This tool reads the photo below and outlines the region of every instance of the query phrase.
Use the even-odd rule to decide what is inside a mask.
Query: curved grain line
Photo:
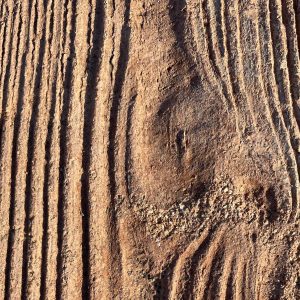
[[[115,147],[118,118],[118,112],[122,94],[122,90],[125,78],[125,74],[127,66],[129,51],[130,32],[129,19],[131,0],[126,0],[125,3],[124,22],[121,30],[120,51],[113,90],[113,97],[110,111],[109,128],[109,143],[107,151],[108,159],[108,172],[110,183],[110,193],[111,199],[109,211],[109,221],[110,219],[108,239],[109,237],[110,250],[114,259],[110,264],[111,272],[115,271],[115,274],[120,273],[119,277],[115,279],[115,282],[111,282],[111,294],[115,296],[117,291],[121,288],[120,284],[122,276],[120,272],[122,272],[121,255],[121,249],[118,234],[118,226],[115,211],[115,201],[117,185],[115,175],[115,168],[116,160]]]
[[[290,91],[292,100],[292,104],[293,114],[294,115],[299,129],[300,125],[300,109],[299,105],[300,95],[300,85],[299,62],[299,53],[297,37],[296,24],[295,15],[292,7],[291,6],[291,2],[286,1],[282,1],[282,20],[285,27],[286,38],[287,52],[287,62],[289,78],[290,86]]]
[[[206,0],[202,4],[203,18],[205,21],[204,28],[205,26],[205,33],[207,37],[207,48],[210,64],[216,78],[217,78],[221,85],[224,96],[227,101],[227,107],[228,111],[231,111],[233,107],[236,108],[231,92],[229,90],[225,80],[223,80],[221,72],[221,67],[222,67],[219,55],[217,50],[215,50],[214,39],[218,40],[215,36],[215,32],[213,29],[213,24],[216,23],[215,19],[213,18],[213,14],[211,14],[210,1]],[[238,131],[239,134],[239,127],[237,127]]]
[[[214,5],[215,10],[217,27],[216,28],[217,34],[222,42],[221,50],[221,55],[224,61],[224,73],[226,77],[225,83],[228,80],[228,89],[233,100],[232,99],[235,114],[236,126],[239,139],[243,133],[243,127],[241,117],[240,107],[238,105],[238,101],[234,98],[233,87],[233,83],[231,75],[229,60],[230,55],[229,50],[229,43],[228,39],[229,35],[228,29],[229,30],[226,19],[228,12],[226,9],[226,3],[222,2],[222,0],[215,0],[215,7]]]
[[[222,0],[213,0],[214,6],[215,19],[216,25],[216,29],[217,39],[219,47],[219,51],[222,58],[225,56],[225,51],[224,34],[223,9],[224,4],[223,4]]]
[[[257,8],[254,2],[252,0],[247,4],[243,3],[239,4],[240,26],[241,37],[240,44],[243,62],[243,79],[246,93],[251,100],[253,115],[256,121],[257,131],[269,132],[269,129],[266,125],[266,120],[263,116],[267,115],[267,124],[272,122],[269,114],[266,113],[264,104],[262,105],[265,100],[261,96],[263,93],[259,76],[260,72],[260,62],[257,53],[257,35],[256,30]]]
[[[217,80],[221,87],[222,93],[224,96],[226,102],[225,104],[228,112],[230,112],[234,106],[236,112],[236,106],[233,99],[232,94],[229,90],[226,83],[222,78],[223,77],[220,70],[221,64],[219,60],[218,61],[217,51],[215,51],[213,42],[214,36],[214,32],[213,32],[211,23],[214,21],[212,17],[210,12],[211,8],[209,6],[209,1],[205,0],[202,4],[200,11],[203,14],[200,16],[203,21],[204,32],[205,38],[204,37],[206,47],[205,47],[208,54],[209,62],[213,74],[211,75],[218,79]],[[237,128],[238,134],[240,134],[237,119],[237,115],[236,117]]]
[[[224,62],[226,62],[225,58],[227,50],[225,46],[226,42],[225,30],[224,26],[224,3],[220,0],[205,0],[202,5],[204,13],[206,17],[206,28],[208,44],[208,48],[213,66],[216,70],[216,73],[230,97],[230,102],[234,107],[236,112],[235,102],[233,96],[230,84],[227,84],[227,81],[222,78],[230,79],[228,71]]]
[[[289,89],[286,88],[287,83],[287,79],[281,68],[281,63],[284,62],[283,51],[282,46],[281,26],[279,18],[277,14],[277,10],[275,0],[269,0],[270,25],[271,39],[273,47],[274,74],[278,89],[278,97],[282,113],[285,126],[288,132],[290,142],[292,147],[296,147],[295,142],[295,137],[294,126],[291,115],[290,98]],[[291,202],[292,208],[291,209],[290,220],[296,219],[298,212],[299,198],[300,194],[299,189],[299,174],[297,171],[298,168],[297,163],[297,159],[291,158],[287,163],[287,168],[290,175],[291,182],[292,204]],[[283,145],[283,147],[287,147],[287,145]],[[279,43],[275,42],[279,40]]]
[[[194,59],[198,68],[202,72],[199,72],[205,79],[212,88],[212,89],[217,91],[221,97],[224,104],[224,107],[228,107],[228,100],[225,96],[222,87],[220,83],[215,77],[215,73],[210,62],[206,63],[207,55],[208,52],[204,30],[203,18],[197,17],[202,14],[200,7],[196,4],[190,4],[186,7],[188,7],[192,16],[191,26],[193,34],[192,37],[196,47],[197,51],[196,52],[200,55],[195,55]],[[239,133],[237,125],[236,131]],[[233,100],[233,105],[235,108],[235,104]]]
[[[263,1],[260,2],[259,17],[259,21],[260,43],[261,57],[263,60],[262,76],[265,83],[265,88],[268,101],[265,107],[269,108],[272,118],[274,129],[277,137],[279,141],[279,151],[281,152],[284,159],[289,180],[291,185],[291,189],[292,199],[296,199],[297,195],[297,191],[295,185],[297,182],[297,173],[295,173],[295,159],[290,142],[289,132],[285,126],[279,102],[273,90],[274,90],[275,82],[273,70],[272,50],[270,45],[272,44],[270,31],[269,22],[267,22],[268,16],[268,11],[266,3]],[[271,80],[273,84],[270,83],[270,79]]]
[[[171,287],[169,297],[171,299],[175,299],[184,292],[184,286],[181,285],[184,283],[184,277],[187,272],[183,274],[186,269],[191,269],[194,266],[190,265],[191,260],[193,262],[197,261],[198,257],[203,254],[203,249],[205,252],[205,248],[209,246],[210,239],[208,230],[206,230],[197,240],[192,242],[178,258],[172,275]]]
[[[204,284],[202,276],[200,279],[198,272],[201,265],[203,258],[206,263],[204,256],[211,257],[210,253],[214,252],[219,245],[224,232],[224,228],[222,228],[214,234],[209,235],[208,229],[201,238],[194,243],[192,243],[182,255],[180,255],[184,257],[178,259],[178,264],[174,270],[174,278],[172,281],[172,292],[173,298],[170,298],[175,300],[176,294],[181,294],[184,299],[188,299],[191,292],[200,286],[200,282]]]
[[[216,296],[219,297],[220,289],[219,282],[222,275],[222,267],[220,266],[224,265],[225,259],[225,251],[224,247],[220,247],[222,248],[218,249],[214,256],[213,260],[211,262],[211,266],[209,266],[210,271],[209,272],[209,276],[208,280],[207,285],[204,291],[204,299],[214,299]]]
[[[190,287],[190,290],[193,290],[193,286],[196,294],[196,299],[207,299],[207,297],[210,293],[210,288],[211,290],[210,284],[213,274],[214,270],[218,270],[215,267],[215,263],[219,264],[218,255],[220,255],[223,261],[225,248],[221,241],[222,237],[223,237],[224,229],[219,232],[215,238],[215,240],[211,242],[207,251],[206,258],[203,259],[203,263],[201,260],[196,263],[195,270],[199,270],[196,276],[193,274]],[[201,275],[199,274],[201,269]]]
[[[262,2],[259,2],[258,21],[256,24],[258,36],[258,71],[260,79],[259,81],[262,86],[263,99],[265,107],[267,111],[267,117],[273,133],[275,137],[277,145],[278,150],[283,161],[287,165],[291,165],[293,160],[292,155],[294,154],[289,154],[289,148],[286,152],[283,148],[283,145],[288,145],[289,143],[288,133],[284,125],[284,122],[279,110],[278,110],[274,99],[276,99],[275,95],[274,95],[272,86],[270,84],[269,79],[272,78],[271,59],[270,43],[269,31],[266,25],[265,10],[263,9]],[[287,167],[287,172],[290,173],[289,169]],[[293,180],[289,176],[289,180]]]
[[[257,84],[260,85],[265,81],[267,81],[269,76],[265,75],[265,70],[268,69],[268,65],[266,62],[264,67],[262,67],[262,59],[264,60],[270,56],[266,53],[261,52],[262,50],[261,44],[266,43],[263,38],[259,39],[258,48],[258,53],[259,58],[257,58],[256,51],[257,46],[253,49],[245,49],[245,55],[249,55],[246,53],[250,50],[252,54],[248,59],[247,64],[249,68],[255,68],[250,70],[250,77],[247,82],[253,82],[250,86],[255,86],[255,90],[253,94],[253,99],[256,101],[255,106],[257,111],[258,117],[261,114],[266,115],[268,123],[269,123],[276,140],[278,149],[283,162],[288,165],[287,170],[288,173],[291,174],[290,168],[293,166],[293,157],[289,155],[287,150],[282,148],[287,146],[289,143],[285,138],[288,133],[286,131],[277,109],[274,103],[274,97],[270,95],[266,96],[272,92],[267,90],[271,88],[264,86],[261,91]],[[263,16],[262,9],[260,9],[259,14],[259,25],[262,29],[265,21]],[[262,129],[265,128],[264,118],[263,120],[262,117],[258,119],[258,123]],[[261,99],[265,102],[265,106],[267,113],[263,112],[261,106],[260,108]],[[258,76],[262,79],[255,83],[256,77],[252,74],[261,74]],[[249,34],[247,30],[244,35],[249,39],[251,38],[251,33]],[[288,175],[293,179],[288,179],[292,182],[296,182],[295,180],[293,181],[294,175]],[[258,44],[254,41],[252,41],[253,46]],[[251,24],[245,27],[249,30]],[[253,64],[252,62],[258,60],[258,63]],[[263,97],[259,97],[260,94],[263,94]],[[260,38],[264,35],[260,33]],[[263,30],[265,31],[268,29],[264,28]],[[293,198],[295,197],[293,193]],[[277,131],[280,130],[280,133]]]
[[[198,249],[202,251],[197,251],[196,255],[193,256],[191,261],[191,265],[187,273],[188,274],[190,275],[188,279],[187,278],[187,283],[184,287],[183,292],[183,298],[186,299],[191,295],[196,295],[196,291],[201,283],[207,284],[203,282],[203,278],[198,277],[196,273],[199,271],[201,260],[206,254],[209,256],[211,256],[206,253],[209,253],[211,244],[214,246],[214,243],[211,243],[211,241],[207,241],[204,246],[205,248],[203,252],[203,249]]]
[[[230,10],[232,6],[237,10],[240,8],[235,6],[235,1],[231,0],[226,3],[224,9],[224,13],[226,33],[226,46],[228,53],[228,60],[227,64],[229,72],[229,77],[231,82],[233,94],[236,100],[236,104],[238,112],[241,117],[240,125],[242,129],[242,134],[243,136],[255,131],[256,121],[252,110],[251,105],[246,94],[245,89],[244,79],[239,80],[239,75],[243,73],[243,69],[241,59],[241,55],[239,54],[240,44],[240,29],[239,12],[235,11],[236,15]]]
[[[297,133],[295,131],[295,126],[293,120],[292,103],[289,85],[289,80],[287,72],[284,65],[282,68],[282,64],[288,64],[285,57],[289,57],[287,52],[282,30],[282,24],[280,18],[279,10],[276,0],[270,0],[269,4],[270,18],[270,24],[272,41],[274,57],[274,72],[278,89],[278,95],[280,102],[282,106],[283,115],[285,123],[291,137],[292,146],[295,148],[296,146],[293,139],[297,138]]]
[[[219,294],[220,299],[229,300],[234,298],[235,279],[236,273],[235,266],[236,268],[236,263],[237,257],[236,259],[234,252],[233,254],[232,252],[228,254],[228,257],[226,257],[224,263],[224,267],[222,271],[222,275],[220,281],[220,296]]]

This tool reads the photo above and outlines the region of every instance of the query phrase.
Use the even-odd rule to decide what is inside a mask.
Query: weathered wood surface
[[[285,299],[299,299],[299,258],[300,70],[299,66],[300,26],[300,2],[295,0],[6,0],[0,0],[0,231],[0,299]]]

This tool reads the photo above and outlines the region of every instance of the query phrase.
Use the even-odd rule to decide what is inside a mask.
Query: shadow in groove
[[[87,79],[86,95],[84,111],[83,147],[83,153],[82,166],[83,172],[82,176],[81,203],[81,207],[83,215],[82,222],[82,249],[83,271],[82,292],[82,296],[85,300],[90,298],[90,284],[91,280],[90,275],[90,199],[89,195],[90,191],[90,181],[89,174],[91,163],[92,140],[93,134],[97,92],[97,85],[101,63],[102,50],[104,39],[103,35],[104,33],[104,22],[105,14],[103,1],[97,0],[95,10],[95,17],[92,31],[91,26],[91,14],[89,20],[88,44],[92,38],[92,47],[87,60],[87,70],[88,74]]]
[[[64,257],[63,244],[65,221],[64,209],[65,207],[65,185],[66,173],[67,155],[68,133],[68,117],[70,109],[72,85],[73,71],[75,56],[75,43],[77,4],[77,0],[73,0],[72,3],[72,8],[71,23],[69,37],[70,38],[69,45],[70,51],[65,69],[64,87],[64,95],[63,99],[61,120],[60,141],[59,140],[60,148],[59,177],[59,187],[58,210],[58,226],[57,230],[58,238],[58,247],[57,268],[56,295],[57,300],[62,298],[62,289],[64,266]],[[64,27],[64,31],[65,31],[67,19],[68,4],[70,0],[65,0]]]

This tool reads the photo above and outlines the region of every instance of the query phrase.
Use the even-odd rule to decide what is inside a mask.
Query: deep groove
[[[221,267],[224,263],[225,256],[224,251],[226,251],[222,248],[217,251],[217,252],[212,262],[212,266],[210,270],[210,274],[209,276],[208,283],[204,292],[204,299],[213,299],[218,296],[220,288],[219,280],[221,276],[222,272],[222,267]]]
[[[153,300],[158,300],[169,299],[170,295],[170,282],[172,281],[172,277],[174,274],[174,269],[178,260],[178,255],[175,255],[170,261],[170,262],[164,269],[164,270],[155,284],[155,293],[153,296]]]
[[[43,24],[43,31],[41,39],[39,43],[40,49],[39,47],[38,61],[36,69],[36,75],[34,81],[34,87],[33,102],[30,122],[29,129],[27,156],[27,174],[26,179],[25,202],[25,212],[24,235],[23,255],[22,278],[22,292],[21,299],[27,299],[28,275],[28,269],[30,261],[30,248],[31,240],[30,236],[31,226],[31,218],[32,204],[31,200],[32,178],[32,173],[33,163],[35,144],[35,135],[39,108],[40,102],[40,86],[42,78],[42,70],[45,52],[46,44],[46,21],[47,17],[46,15],[47,1],[44,7],[45,14]],[[37,23],[37,18],[35,18],[35,29],[36,31]]]
[[[298,52],[300,56],[300,4],[299,0],[293,0],[295,16],[296,26],[297,39],[298,47]]]
[[[82,294],[83,299],[90,299],[90,285],[91,281],[90,274],[90,209],[89,205],[90,195],[89,196],[90,188],[90,179],[89,174],[91,163],[91,156],[93,132],[93,126],[95,114],[97,90],[97,80],[99,76],[101,61],[103,43],[104,25],[104,7],[102,1],[96,1],[94,27],[93,35],[87,39],[92,39],[92,47],[87,61],[88,65],[88,71],[85,103],[84,112],[83,146],[83,152],[82,169],[83,167],[81,196],[82,198],[81,207],[83,215],[82,222],[83,231],[82,236],[83,243],[82,246],[83,273]]]
[[[224,39],[224,35],[222,27],[223,19],[222,21],[222,16],[221,11],[222,13],[222,8],[223,4],[221,0],[214,0],[214,4],[216,15],[216,27],[218,39],[219,49],[220,52],[222,57],[224,57],[225,53]]]
[[[56,279],[56,299],[60,299],[60,295],[62,288],[61,282],[62,278],[63,259],[61,253],[63,246],[63,234],[64,216],[63,212],[64,206],[63,207],[64,201],[63,203],[64,191],[64,185],[61,181],[64,177],[64,171],[63,169],[65,161],[62,159],[61,155],[63,154],[61,146],[63,142],[61,134],[62,134],[62,124],[61,124],[60,131],[59,145],[60,149],[59,168],[59,178],[58,197],[57,212],[58,210],[57,237],[57,244],[58,252],[57,257],[56,274],[57,272]],[[62,28],[63,28],[62,44],[61,63],[60,74],[63,79],[65,66],[63,62],[64,53],[66,44],[66,30],[68,19],[67,21],[68,13],[68,6],[69,0],[65,0],[63,7],[64,7],[63,18],[63,24]],[[62,123],[63,115],[61,115],[60,122]],[[64,114],[66,109],[64,104],[63,109]],[[59,95],[61,98],[61,91]],[[55,96],[55,102],[57,100]],[[54,108],[55,111],[55,105]]]
[[[4,8],[3,10],[5,1],[2,0],[1,3],[0,13],[1,19],[3,16],[3,12]],[[2,22],[2,18],[1,20]]]
[[[46,299],[46,283],[48,271],[47,266],[48,246],[49,214],[49,199],[48,188],[50,176],[51,143],[53,131],[53,124],[55,111],[56,101],[56,86],[57,80],[55,79],[52,84],[51,91],[51,104],[49,113],[49,117],[47,129],[47,134],[45,142],[45,162],[44,173],[43,196],[43,224],[42,247],[41,275],[40,294],[40,299]],[[49,46],[51,49],[53,39],[54,17],[54,0],[52,0],[51,7],[50,25],[49,28],[50,35],[48,41]],[[57,78],[57,68],[54,73],[54,78]]]
[[[75,52],[75,39],[77,0],[73,0],[72,3],[72,7],[71,26],[69,36],[70,39],[69,46],[70,51],[65,69],[64,85],[64,93],[62,107],[62,111],[60,123],[61,127],[60,132],[60,137],[59,141],[60,147],[59,176],[59,183],[58,216],[58,225],[57,229],[58,239],[58,247],[57,268],[56,295],[56,299],[61,299],[62,295],[63,285],[62,287],[64,272],[64,254],[63,243],[65,224],[65,217],[64,213],[65,205],[65,188],[66,170],[68,146],[68,118],[70,107],[73,70],[74,61],[76,53]],[[65,20],[64,25],[66,25],[69,0],[66,0],[64,18]],[[66,32],[66,26],[64,26],[64,37]]]
[[[226,287],[226,291],[225,300],[233,300],[235,295],[234,291],[235,289],[235,271],[234,269],[236,265],[236,258],[233,258],[233,261],[231,263],[231,267],[230,272],[227,283]]]
[[[246,264],[244,264],[243,267],[242,279],[241,294],[241,299],[246,299],[246,294],[247,288],[246,290],[247,282],[247,271]]]
[[[117,272],[121,272],[120,251],[120,244],[118,234],[118,227],[115,210],[116,187],[117,189],[115,174],[114,172],[116,163],[115,152],[115,145],[118,121],[118,113],[122,92],[129,55],[129,46],[131,29],[129,25],[129,19],[131,0],[125,0],[125,4],[124,21],[121,32],[120,51],[120,56],[119,56],[113,91],[113,97],[110,111],[109,143],[107,151],[108,159],[108,172],[110,183],[110,193],[111,201],[108,214],[110,222],[109,227],[109,237],[110,249],[114,254],[115,260],[112,264],[111,268]],[[110,286],[113,290],[117,290],[118,284],[112,282]]]
[[[131,195],[131,176],[130,172],[131,164],[131,147],[130,143],[131,138],[132,116],[136,100],[137,95],[134,95],[130,100],[128,107],[127,115],[126,130],[126,137],[125,158],[125,180],[127,192],[127,196],[130,197]]]
[[[209,249],[210,246],[213,241],[214,235],[212,234],[213,235],[208,235],[201,244],[199,248],[197,249],[191,258],[190,261],[188,268],[189,272],[188,271],[189,277],[185,286],[184,289],[183,299],[189,299],[189,295],[193,289],[196,285],[196,275],[197,267],[200,261],[205,254]]]
[[[51,153],[51,143],[53,132],[53,127],[55,114],[56,100],[57,102],[56,95],[56,80],[52,83],[51,101],[51,105],[49,113],[49,120],[48,124],[46,141],[45,146],[45,172],[44,170],[45,178],[43,188],[43,227],[42,250],[41,277],[40,295],[41,295],[40,299],[46,299],[46,282],[48,270],[47,269],[48,244],[49,216],[49,198],[48,187],[50,179],[50,171],[51,165],[50,167]],[[55,74],[57,75],[57,71]]]
[[[208,53],[211,64],[217,76],[219,77],[221,76],[220,71],[218,67],[218,65],[216,61],[216,55],[213,44],[213,40],[211,24],[210,18],[211,19],[210,15],[209,6],[208,0],[204,0],[206,1],[203,1],[202,6],[203,11],[205,32],[207,37]]]

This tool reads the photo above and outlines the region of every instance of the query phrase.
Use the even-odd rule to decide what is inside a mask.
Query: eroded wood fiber
[[[1,0],[0,5],[0,272],[0,299],[300,299],[299,233],[300,71],[300,5],[298,0],[122,0]]]

